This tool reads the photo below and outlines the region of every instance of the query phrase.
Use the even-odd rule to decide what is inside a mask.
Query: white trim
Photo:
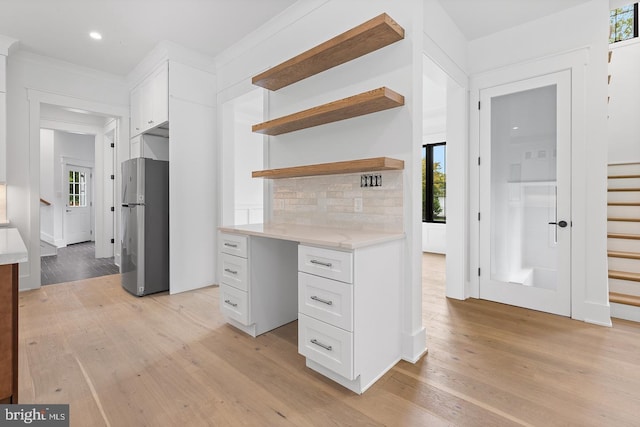
[[[425,346],[426,340],[426,330],[423,326],[422,328],[412,333],[413,334],[402,333],[402,359],[411,363],[415,363],[426,354],[427,354],[428,350]]]
[[[82,159],[74,158],[70,157],[62,156],[60,158],[61,164],[66,165],[70,165],[83,167],[91,169],[93,174],[93,169],[95,165],[95,162]],[[63,184],[64,182],[64,175],[63,177]]]
[[[19,40],[8,37],[1,34],[0,35],[0,55],[8,56],[10,50],[15,43],[19,42]]]
[[[29,222],[30,235],[26,244],[32,262],[25,262],[21,267],[20,286],[21,290],[38,289],[41,285],[40,250],[40,211],[39,207],[40,179],[40,105],[43,103],[66,107],[71,107],[86,110],[100,115],[109,116],[128,123],[129,113],[129,107],[102,103],[65,95],[34,89],[27,89],[27,99],[29,103]],[[129,137],[128,132],[130,126],[120,126],[120,141],[128,141]],[[119,145],[114,153],[117,162],[120,158]],[[118,201],[118,194],[114,194],[114,201]],[[118,189],[118,183],[116,179],[116,192]],[[94,209],[98,208],[94,203]]]

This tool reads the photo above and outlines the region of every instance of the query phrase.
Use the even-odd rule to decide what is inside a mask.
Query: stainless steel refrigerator
[[[123,288],[134,295],[139,296],[169,290],[169,162],[142,158],[135,158],[122,162],[122,203],[121,272]]]

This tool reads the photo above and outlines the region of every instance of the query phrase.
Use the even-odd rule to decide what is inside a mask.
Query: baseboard
[[[42,232],[41,231],[40,240],[41,240],[51,245],[56,246],[54,237],[46,233]]]
[[[402,333],[402,359],[411,363],[415,363],[427,353],[426,342],[426,330],[424,327],[410,335],[411,334]]]
[[[609,304],[600,304],[589,302],[585,302],[583,308],[584,312],[584,316],[583,320],[588,323],[590,323],[602,326],[612,327],[611,318],[611,310]]]
[[[633,306],[624,304],[611,303],[611,317],[619,319],[627,320],[636,322],[640,322],[640,307]]]

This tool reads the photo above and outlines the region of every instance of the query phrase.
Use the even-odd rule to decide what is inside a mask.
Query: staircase
[[[611,316],[640,322],[640,163],[625,163],[623,164],[609,164],[608,169],[608,230],[609,300],[611,304]]]

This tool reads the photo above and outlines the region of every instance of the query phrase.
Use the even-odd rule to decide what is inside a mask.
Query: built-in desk
[[[13,404],[18,403],[18,263],[27,261],[27,250],[16,228],[0,228],[0,404]]]
[[[219,246],[220,308],[228,323],[254,337],[290,322],[298,319],[298,352],[306,357],[306,365],[357,393],[362,393],[401,359],[401,287],[403,275],[404,233],[379,232],[284,224],[253,224],[240,226],[220,227]]]

